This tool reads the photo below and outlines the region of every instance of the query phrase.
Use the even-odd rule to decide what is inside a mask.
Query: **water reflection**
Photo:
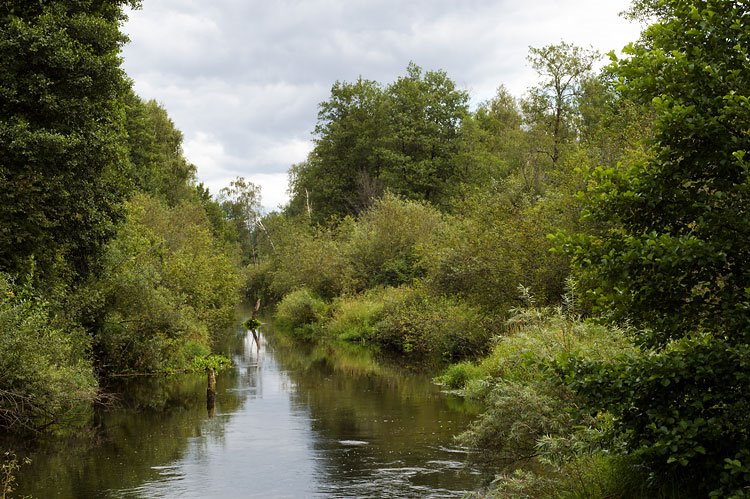
[[[127,381],[117,388],[121,395],[119,407],[97,412],[89,430],[71,440],[27,449],[33,463],[22,470],[18,492],[39,498],[54,497],[177,497],[186,498],[223,497],[455,497],[478,486],[481,478],[463,465],[464,453],[452,446],[452,437],[467,425],[472,411],[460,401],[447,399],[427,378],[384,367],[362,351],[325,348],[304,348],[266,330],[258,346],[244,331],[224,347],[236,366],[218,376],[215,415],[210,419],[206,411],[206,378],[198,375]]]

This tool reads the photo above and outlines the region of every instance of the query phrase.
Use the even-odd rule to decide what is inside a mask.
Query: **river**
[[[19,471],[17,495],[38,498],[138,498],[357,497],[459,497],[482,484],[480,473],[464,465],[465,454],[453,444],[452,437],[467,426],[476,410],[462,400],[443,393],[427,377],[380,364],[360,349],[302,346],[266,329],[258,346],[247,332],[239,330],[223,350],[233,358],[234,366],[218,375],[216,407],[212,412],[206,409],[206,376],[188,375],[130,380],[117,386],[117,402],[109,408],[96,410],[87,425],[73,437],[38,443],[20,452],[32,460]]]

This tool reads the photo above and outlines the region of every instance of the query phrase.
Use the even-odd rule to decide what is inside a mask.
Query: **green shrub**
[[[95,399],[97,386],[91,363],[87,356],[88,340],[81,329],[57,324],[49,312],[49,305],[36,296],[30,289],[14,285],[4,274],[0,274],[0,374],[0,428],[17,432],[36,429],[65,421],[78,415],[79,410]]]
[[[79,290],[79,317],[90,321],[93,317],[98,321],[89,328],[95,331],[94,344],[101,370],[107,373],[152,372],[188,368],[193,355],[205,355],[213,337],[225,329],[233,317],[234,308],[239,299],[240,276],[231,257],[225,254],[221,245],[214,238],[203,208],[198,203],[184,203],[172,209],[163,202],[145,195],[136,195],[127,204],[127,218],[105,252],[100,279]]]
[[[463,389],[470,381],[479,380],[484,376],[485,372],[478,366],[471,362],[465,361],[449,366],[446,370],[443,375],[436,378],[436,382],[442,385],[448,389]]]
[[[412,201],[407,201],[388,194],[379,200],[352,225],[345,250],[351,262],[355,284],[358,289],[366,289],[377,285],[396,286],[412,283],[416,279],[424,274],[424,267],[418,256],[417,248],[431,239],[442,224],[441,214],[434,208],[428,205]]]
[[[595,360],[572,356],[559,360],[558,368],[576,393],[584,397],[588,411],[609,411],[615,416],[614,435],[624,440],[630,453],[650,469],[650,483],[655,484],[687,478],[693,489],[703,495],[741,497],[750,487],[750,375],[750,346],[732,344],[708,334],[674,341],[661,352],[648,352],[615,359]]]
[[[396,288],[384,297],[383,319],[377,324],[373,341],[387,350],[413,358],[431,358],[443,361],[455,361],[476,356],[484,352],[487,346],[489,334],[484,326],[478,309],[452,298],[431,296],[423,291],[409,288]]]
[[[278,305],[276,311],[276,324],[283,330],[290,332],[300,338],[310,340],[320,335],[321,323],[325,318],[329,308],[324,301],[307,289],[303,288],[287,294]]]
[[[335,302],[331,318],[326,324],[326,329],[329,334],[340,340],[354,342],[369,342],[375,333],[376,326],[383,314],[384,306],[382,299],[384,292],[380,290],[374,290],[367,293],[351,297],[343,297]]]
[[[270,299],[277,300],[298,289],[305,288],[326,299],[332,299],[349,289],[351,278],[351,267],[341,243],[341,232],[346,231],[345,227],[338,229],[310,226],[305,219],[284,219],[274,218],[267,228],[270,240],[274,245],[267,257],[269,261],[267,267],[259,269],[269,276],[264,278],[256,272],[253,282],[269,286]]]

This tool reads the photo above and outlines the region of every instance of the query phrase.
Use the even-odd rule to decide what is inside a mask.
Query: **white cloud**
[[[469,90],[475,103],[491,97],[501,83],[520,96],[535,80],[526,60],[529,45],[542,46],[563,40],[605,51],[619,48],[637,37],[638,29],[616,15],[627,7],[630,0],[537,0],[531,3],[508,0],[288,0],[273,2],[257,0],[162,0],[144,3],[143,10],[132,12],[125,28],[132,41],[124,50],[125,67],[140,95],[160,101],[186,137],[184,148],[187,158],[198,166],[198,175],[214,192],[238,175],[257,180],[263,187],[264,206],[274,207],[285,199],[286,171],[291,164],[302,160],[311,148],[311,135],[317,116],[317,104],[326,99],[335,80],[351,81],[361,76],[387,83],[402,75],[409,60],[427,69],[444,69],[457,84]]]

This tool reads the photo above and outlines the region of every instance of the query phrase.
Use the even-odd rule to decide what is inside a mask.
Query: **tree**
[[[191,196],[193,189],[191,184],[194,180],[196,168],[185,159],[182,150],[183,135],[175,126],[164,108],[153,100],[145,102],[131,92],[125,96],[126,110],[126,120],[125,124],[128,136],[128,148],[131,170],[130,176],[135,188],[141,191],[162,197],[172,206]]]
[[[337,82],[332,86],[330,99],[321,103],[315,133],[315,148],[306,161],[292,168],[291,186],[292,198],[291,205],[293,213],[307,213],[308,209],[319,220],[324,220],[333,214],[356,214],[368,208],[374,199],[382,195],[382,184],[379,179],[383,165],[382,156],[383,138],[388,132],[385,114],[383,90],[377,82],[360,78],[355,83]]]
[[[701,494],[729,495],[747,490],[750,465],[750,429],[747,418],[750,372],[750,250],[746,242],[750,239],[750,167],[745,156],[750,148],[750,22],[746,0],[651,0],[638,2],[632,14],[656,16],[656,22],[644,31],[640,41],[625,48],[627,57],[612,64],[622,93],[634,101],[654,108],[654,135],[648,155],[628,165],[598,170],[586,195],[590,202],[584,216],[596,233],[568,238],[567,248],[585,277],[599,285],[591,291],[601,310],[611,312],[614,318],[630,320],[639,331],[638,338],[653,353],[618,365],[577,366],[579,387],[596,406],[611,410],[630,452],[638,454],[656,476],[686,477]]]
[[[226,218],[234,227],[245,259],[255,258],[255,236],[261,208],[260,187],[242,177],[237,177],[229,186],[221,189],[219,199]]]
[[[590,73],[593,65],[599,56],[597,52],[581,48],[565,42],[538,48],[530,47],[529,60],[541,79],[540,84],[530,90],[527,98],[522,102],[526,124],[533,135],[532,139],[533,147],[530,161],[533,171],[532,187],[538,195],[541,189],[541,174],[544,169],[544,161],[540,160],[540,156],[548,161],[548,168],[555,170],[559,164],[563,146],[576,138],[577,99],[580,95],[583,81]]]
[[[30,272],[35,266],[38,278],[48,278],[47,286],[83,277],[90,273],[107,240],[113,235],[115,223],[121,216],[121,202],[129,187],[122,168],[127,164],[122,99],[130,87],[120,66],[119,51],[126,38],[118,29],[124,18],[121,6],[136,3],[123,0],[110,2],[79,2],[67,1],[29,2],[5,1],[0,8],[0,183],[0,269],[14,274]]]
[[[468,114],[468,95],[456,87],[443,71],[423,71],[412,62],[407,69],[407,74],[384,89],[376,82],[360,79],[353,83],[337,83],[332,87],[330,99],[320,105],[314,149],[305,161],[293,167],[290,176],[291,199],[289,209],[290,214],[307,214],[313,221],[323,221],[334,215],[342,216],[358,214],[368,209],[387,189],[406,198],[445,205],[448,199],[458,191],[458,185],[466,177],[456,163],[461,143],[461,123]]]
[[[457,192],[457,186],[463,180],[454,160],[459,151],[461,123],[468,113],[468,94],[456,88],[455,84],[444,71],[428,71],[422,74],[422,68],[411,62],[407,68],[407,74],[388,86],[386,92],[388,96],[388,116],[390,133],[387,139],[387,153],[385,170],[382,176],[385,184],[394,192],[409,199],[427,201],[437,205],[445,205],[448,199]]]

